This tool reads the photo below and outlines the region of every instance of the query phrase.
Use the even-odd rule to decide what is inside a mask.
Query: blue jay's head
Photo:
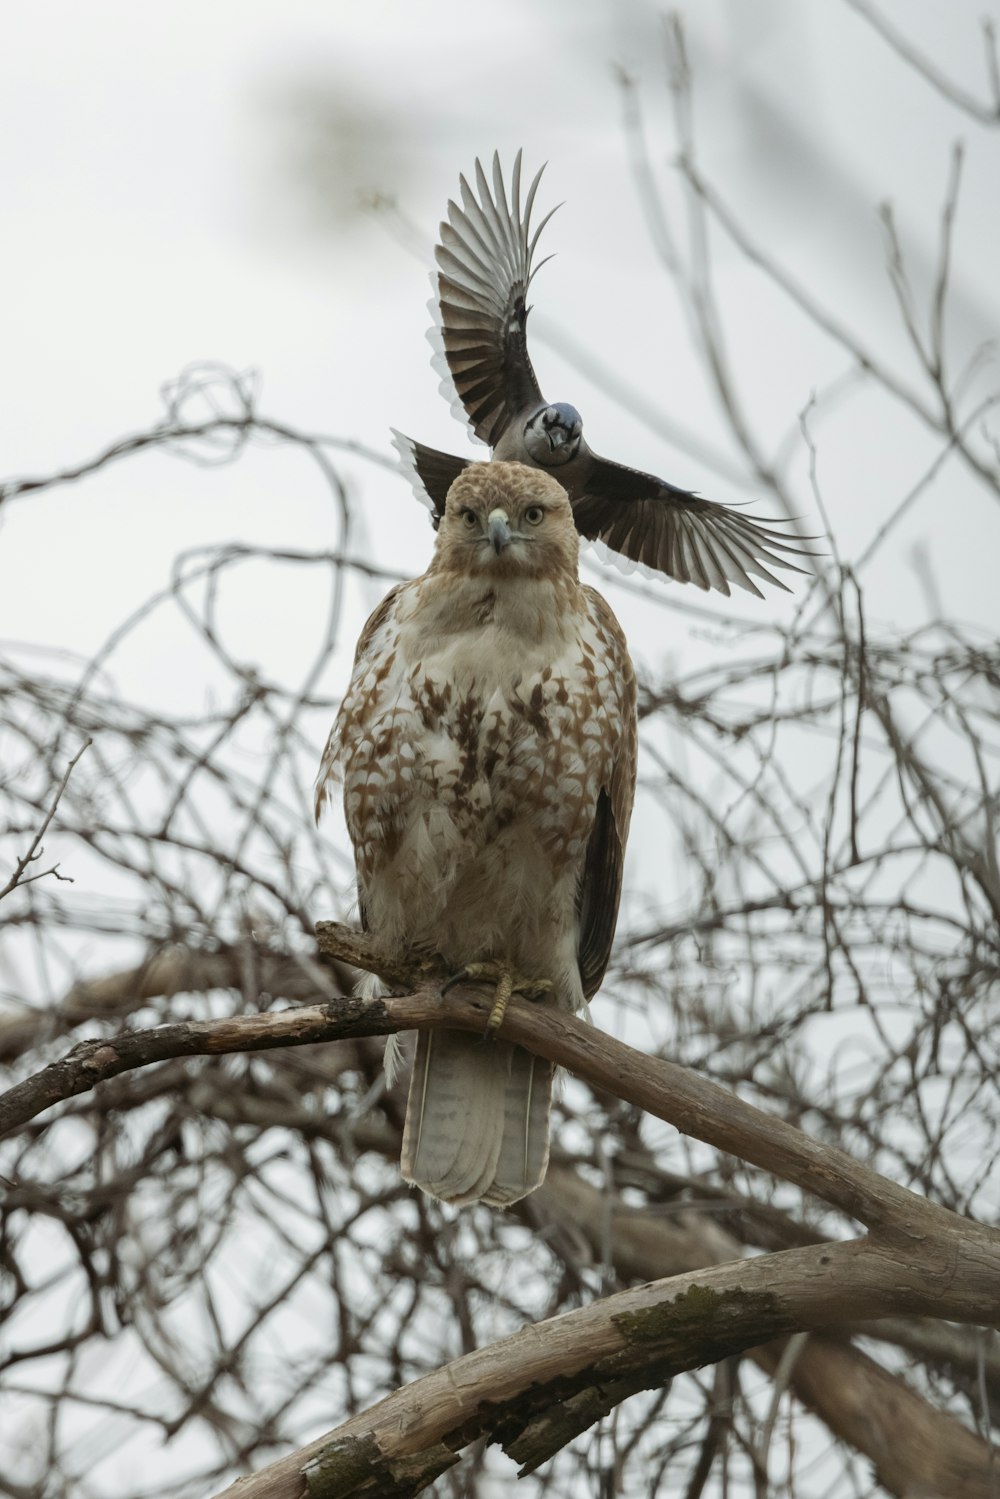
[[[582,435],[582,418],[576,409],[568,403],[555,403],[541,407],[531,415],[525,426],[523,435],[524,447],[532,462],[543,468],[558,466],[571,461],[579,451]]]

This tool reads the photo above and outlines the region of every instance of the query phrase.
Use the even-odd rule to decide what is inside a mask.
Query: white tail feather
[[[547,1164],[552,1066],[513,1044],[451,1031],[420,1032],[409,1093],[401,1159],[402,1176],[429,1194],[454,1205],[483,1200],[495,1206],[507,1206],[534,1190],[544,1177]]]

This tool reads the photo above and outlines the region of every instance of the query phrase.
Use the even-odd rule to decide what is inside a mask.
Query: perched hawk
[[[498,156],[494,153],[492,191],[482,164],[475,162],[479,201],[463,176],[460,180],[462,206],[450,201],[436,250],[439,324],[430,335],[443,357],[434,360],[442,376],[442,390],[459,416],[466,415],[473,434],[493,448],[493,459],[519,462],[551,472],[568,492],[580,534],[633,561],[682,581],[729,595],[731,583],[762,597],[751,575],[785,589],[770,567],[802,572],[788,557],[810,555],[807,549],[790,543],[774,521],[764,521],[675,487],[665,480],[604,459],[591,450],[583,436],[581,416],[571,404],[545,402],[526,350],[527,297],[537,240],[551,212],[532,235],[529,220],[542,170],[533,179],[521,212],[520,151],[515,160],[509,205]],[[394,431],[394,442],[417,494],[440,518],[450,486],[469,461],[430,448]]]
[[[342,781],[347,824],[355,851],[361,919],[380,949],[397,956],[437,954],[455,975],[491,976],[501,996],[518,989],[575,1011],[600,988],[616,923],[636,771],[636,681],[621,628],[603,597],[578,581],[578,536],[566,491],[550,474],[514,462],[467,466],[450,487],[431,564],[423,575],[392,590],[370,617],[360,637],[351,681],[324,754],[317,787],[317,814],[334,779]],[[541,1184],[547,1166],[552,1065],[505,1041],[437,1029],[419,1035],[401,1149],[403,1177],[445,1202],[511,1204]]]

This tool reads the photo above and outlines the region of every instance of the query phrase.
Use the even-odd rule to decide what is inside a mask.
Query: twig
[[[997,62],[995,27],[988,18],[982,22],[988,76],[993,97],[992,102],[984,103],[949,78],[899,32],[866,0],[847,0],[848,4],[871,25],[906,64],[911,67],[932,87],[946,99],[980,122],[988,125],[1000,123],[1000,73]]]
[[[51,869],[32,876],[27,880],[22,878],[25,870],[41,851],[41,842],[50,824],[68,783],[71,774],[83,754],[93,741],[88,736],[69,763],[56,791],[41,826],[35,836],[26,854],[19,860],[11,877],[0,892],[0,901],[20,885],[27,884],[53,873],[59,879],[69,878],[58,874],[58,864]]]

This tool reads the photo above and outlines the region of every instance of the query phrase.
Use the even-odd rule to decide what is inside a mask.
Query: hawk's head
[[[561,485],[544,471],[514,462],[471,463],[452,484],[438,533],[433,566],[442,571],[497,578],[578,576],[579,540],[568,495]]]

